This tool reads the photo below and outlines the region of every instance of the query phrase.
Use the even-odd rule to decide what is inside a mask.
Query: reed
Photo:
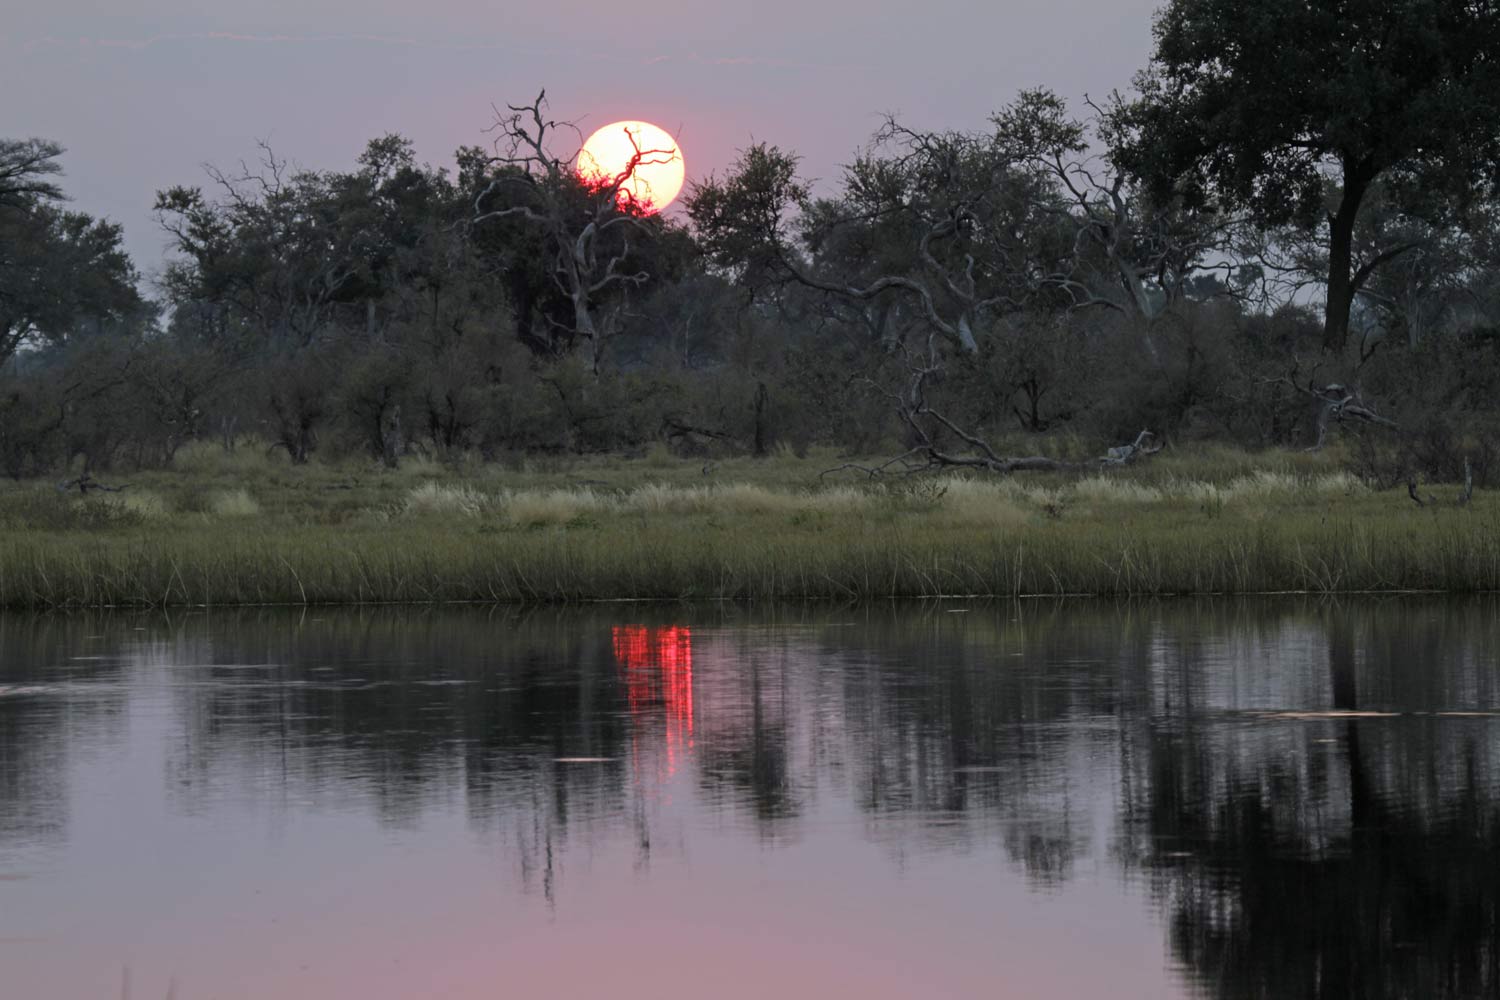
[[[45,489],[12,487],[0,493],[0,606],[23,608],[141,605],[323,604],[450,601],[561,602],[614,599],[859,600],[957,594],[1166,594],[1500,589],[1500,504],[1483,492],[1469,505],[1418,509],[1398,493],[1373,493],[1327,469],[1246,469],[1216,480],[1174,475],[1141,479],[922,479],[883,484],[773,486],[753,483],[512,488],[485,479],[411,481],[334,494],[292,482],[250,488],[161,483],[134,497],[61,498]]]

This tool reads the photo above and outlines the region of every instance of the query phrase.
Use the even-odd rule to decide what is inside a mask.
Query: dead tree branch
[[[87,496],[91,492],[105,492],[114,493],[121,492],[131,484],[122,484],[118,486],[111,486],[95,481],[89,473],[85,472],[76,479],[59,482],[56,487],[60,493],[72,492],[75,488],[81,495]]]
[[[589,342],[589,370],[598,373],[606,345],[618,327],[618,311],[601,302],[607,290],[643,286],[652,277],[646,270],[628,267],[632,249],[629,238],[605,238],[616,230],[635,231],[648,240],[655,234],[642,218],[653,206],[638,202],[631,182],[640,166],[672,162],[679,154],[676,149],[644,148],[635,133],[625,130],[633,151],[620,172],[584,176],[576,171],[577,148],[563,156],[554,149],[558,131],[579,132],[575,123],[551,120],[543,90],[532,103],[496,109],[494,154],[488,163],[496,172],[475,198],[470,226],[511,218],[520,219],[542,235],[554,284],[571,305],[573,320],[568,332]],[[495,200],[508,190],[514,203],[495,205]]]
[[[1107,470],[1122,467],[1158,453],[1164,446],[1153,432],[1143,429],[1131,443],[1109,448],[1104,456],[1082,462],[1042,456],[1008,456],[1000,454],[990,443],[935,408],[928,398],[929,382],[943,370],[936,336],[929,338],[927,357],[918,360],[908,359],[909,379],[899,392],[867,379],[868,384],[888,396],[914,444],[908,451],[877,466],[866,466],[850,463],[825,471],[821,476],[848,469],[863,472],[873,480],[895,464],[905,475],[951,468],[969,468],[1002,474],[1021,472]],[[964,448],[957,450],[943,443],[944,436],[958,439]]]
[[[1299,375],[1299,365],[1295,364],[1286,374],[1259,380],[1264,385],[1284,385],[1297,393],[1305,395],[1319,404],[1315,442],[1304,451],[1317,452],[1325,445],[1329,423],[1352,421],[1400,431],[1400,424],[1381,415],[1362,399],[1357,389],[1338,382],[1332,382],[1320,385],[1316,377],[1316,367],[1305,383]]]

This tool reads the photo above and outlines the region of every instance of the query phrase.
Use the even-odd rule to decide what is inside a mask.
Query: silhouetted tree
[[[1437,193],[1457,200],[1494,178],[1500,149],[1500,7],[1466,0],[1413,0],[1396,4],[1310,0],[1172,0],[1157,14],[1155,53],[1136,100],[1116,110],[1117,160],[1146,181],[1160,199],[1180,198],[1189,206],[1243,206],[1264,226],[1292,225],[1320,232],[1326,255],[1325,351],[1342,351],[1348,338],[1351,305],[1377,268],[1407,251],[1412,244],[1398,238],[1355,257],[1354,235],[1362,206],[1376,184],[1383,182],[1408,211],[1421,215]]]

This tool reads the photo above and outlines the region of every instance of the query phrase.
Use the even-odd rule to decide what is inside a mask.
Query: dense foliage
[[[689,191],[684,212],[653,215],[574,173],[558,150],[542,98],[497,122],[497,147],[459,149],[454,172],[418,163],[406,138],[380,136],[344,171],[297,170],[266,146],[256,166],[159,191],[155,212],[172,245],[168,267],[146,296],[115,225],[65,208],[59,146],[40,140],[0,141],[0,472],[14,477],[170,464],[188,441],[275,450],[295,464],[358,454],[392,468],[412,454],[454,463],[544,453],[764,454],[821,445],[919,467],[954,463],[1003,469],[1002,454],[1090,457],[1147,429],[1168,440],[1215,439],[1250,447],[1316,446],[1341,433],[1366,480],[1500,475],[1493,401],[1500,390],[1500,232],[1488,181],[1500,123],[1487,80],[1497,48],[1484,5],[1407,4],[1443,14],[1421,31],[1358,5],[1326,25],[1319,4],[1173,0],[1158,18],[1158,52],[1135,93],[1075,114],[1052,92],[1027,90],[974,131],[927,131],[892,118],[832,186],[815,191],[799,174],[797,155],[762,143]],[[1307,37],[1304,46],[1248,44],[1272,37]],[[1441,86],[1426,71],[1437,64],[1458,68]]]
[[[1353,238],[1368,198],[1379,193],[1411,219],[1436,223],[1467,207],[1473,192],[1493,183],[1500,157],[1500,5],[1470,0],[1403,0],[1397,3],[1356,0],[1172,0],[1157,15],[1157,55],[1140,82],[1140,97],[1115,113],[1123,160],[1161,195],[1170,192],[1192,202],[1246,207],[1259,225],[1325,230],[1321,243],[1326,291],[1324,346],[1342,350],[1348,337],[1350,307],[1377,266],[1420,245],[1407,234],[1393,234],[1363,254]]]

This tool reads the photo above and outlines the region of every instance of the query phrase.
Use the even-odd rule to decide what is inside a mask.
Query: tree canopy
[[[31,140],[0,140],[0,368],[27,342],[63,342],[86,327],[95,330],[139,315],[144,306],[136,288],[137,274],[123,247],[123,232],[118,224],[61,208],[62,190],[52,179],[62,173],[57,159],[64,150],[54,142]]]
[[[1377,268],[1410,248],[1399,241],[1357,256],[1351,244],[1362,204],[1378,181],[1400,197],[1404,210],[1418,214],[1465,201],[1494,182],[1500,158],[1500,6],[1488,0],[1171,0],[1156,16],[1154,57],[1139,81],[1139,96],[1119,110],[1117,159],[1148,182],[1157,197],[1181,197],[1190,204],[1247,208],[1260,225],[1324,229],[1327,297],[1323,342],[1328,351],[1345,347],[1352,301]]]
[[[552,117],[543,97],[498,111],[488,147],[459,148],[452,171],[422,163],[403,135],[377,136],[342,169],[301,169],[262,143],[259,158],[159,191],[156,210],[171,250],[146,302],[116,226],[65,205],[56,144],[37,139],[0,141],[0,470],[23,476],[68,464],[168,464],[186,442],[254,442],[299,463],[358,454],[392,467],[408,456],[506,461],[527,453],[671,451],[692,456],[831,447],[848,456],[898,456],[863,468],[1062,468],[1119,443],[1202,437],[1253,445],[1321,446],[1337,423],[1352,421],[1400,444],[1361,450],[1361,476],[1388,485],[1398,476],[1500,476],[1500,336],[1500,204],[1493,186],[1500,121],[1487,86],[1500,45],[1487,5],[1174,0],[1158,18],[1158,51],[1137,92],[1073,107],[1049,89],[1026,89],[969,128],[934,128],[890,116],[831,181],[804,180],[796,152],[762,142],[691,189],[681,213],[650,213],[620,197],[621,176],[590,183],[574,169],[572,124]],[[1324,356],[1350,329],[1358,329],[1360,351]]]

